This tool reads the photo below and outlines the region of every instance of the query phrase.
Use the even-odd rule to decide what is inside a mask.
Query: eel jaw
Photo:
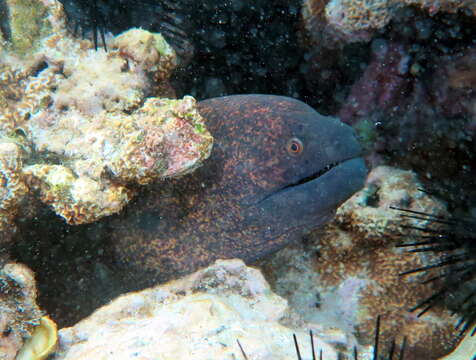
[[[345,159],[330,163],[319,170],[293,183],[289,184],[277,189],[269,194],[265,196],[257,202],[251,205],[254,206],[258,206],[265,202],[271,198],[275,197],[290,191],[297,190],[301,187],[308,185],[312,182],[317,180],[321,178],[334,170],[336,170],[340,167],[352,160],[361,159],[357,156],[351,158]]]
[[[323,168],[312,174],[301,179],[296,182],[287,185],[275,191],[274,193],[282,191],[287,189],[290,188],[304,184],[308,182],[316,179],[322,176],[333,168],[339,165],[345,161],[344,159],[343,161],[335,162],[327,165]]]
[[[284,234],[289,233],[304,232],[318,227],[329,220],[334,214],[338,207],[352,195],[363,187],[367,174],[367,169],[363,159],[358,157],[327,165],[319,171],[291,185],[274,192],[253,206],[248,207],[244,213],[244,222],[252,228],[260,228],[265,227],[267,238],[278,238]]]

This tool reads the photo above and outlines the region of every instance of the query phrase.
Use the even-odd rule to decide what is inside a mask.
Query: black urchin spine
[[[460,336],[471,330],[472,337],[476,332],[476,219],[469,219],[438,216],[428,213],[392,207],[392,209],[403,212],[402,216],[408,218],[429,222],[429,226],[424,227],[410,226],[404,227],[421,233],[417,241],[407,242],[396,245],[400,247],[413,247],[409,252],[416,253],[429,252],[441,255],[440,260],[425,266],[403,272],[401,276],[423,272],[429,276],[421,283],[425,284],[439,280],[443,281],[441,288],[433,294],[409,309],[411,311],[419,311],[417,315],[419,318],[436,305],[443,305],[453,310],[453,314],[460,313],[460,319],[456,327]]]

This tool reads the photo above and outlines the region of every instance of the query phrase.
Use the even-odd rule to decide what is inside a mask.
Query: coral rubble
[[[390,209],[389,205],[442,215],[446,214],[445,206],[417,189],[420,185],[414,173],[389,167],[376,167],[369,175],[364,189],[353,196],[338,209],[335,220],[324,228],[313,233],[305,243],[280,251],[265,269],[265,273],[275,291],[290,301],[290,305],[304,317],[313,321],[342,328],[349,334],[353,332],[362,344],[371,344],[376,316],[381,315],[383,319],[381,332],[382,342],[389,344],[395,336],[400,337],[406,336],[408,340],[405,359],[436,359],[448,353],[458,340],[454,328],[458,318],[450,317],[450,311],[440,308],[435,308],[420,318],[407,310],[424,297],[432,295],[437,288],[435,284],[421,284],[421,274],[403,277],[398,274],[419,267],[431,260],[428,255],[414,256],[395,246],[401,241],[400,234],[409,234],[405,226],[426,226],[423,220],[402,219],[397,211]]]
[[[312,353],[303,322],[289,313],[286,301],[273,293],[258,270],[246,267],[241,260],[216,261],[216,263],[185,278],[138,292],[123,295],[72,327],[60,330],[60,346],[54,360],[109,359],[151,358],[198,359],[234,359],[242,357],[237,341],[241,343],[249,359],[290,359],[296,356],[293,344],[293,331],[297,335],[303,355]],[[337,359],[336,351],[329,341],[343,341],[342,337],[323,332],[315,325],[314,330],[317,335],[314,339],[316,348],[323,351],[325,359]],[[285,322],[294,323],[294,331]]]
[[[17,161],[2,176],[13,178],[7,182],[8,192],[29,190],[71,224],[87,223],[119,211],[133,196],[136,185],[149,183],[158,179],[182,175],[194,170],[209,155],[213,141],[191,97],[180,100],[162,99],[173,95],[168,79],[177,62],[175,53],[161,35],[137,29],[132,29],[113,38],[108,37],[109,52],[95,50],[89,40],[76,40],[68,33],[61,5],[53,0],[44,1],[34,0],[48,14],[41,18],[49,23],[50,32],[40,31],[28,55],[6,41],[1,57],[2,70],[0,100],[3,106],[0,112],[0,147],[12,147],[16,144],[24,148],[22,161]],[[8,215],[2,215],[2,219],[11,224],[14,205],[9,202]],[[15,31],[14,38],[22,36],[20,25]],[[11,2],[10,7],[20,6],[18,2]]]

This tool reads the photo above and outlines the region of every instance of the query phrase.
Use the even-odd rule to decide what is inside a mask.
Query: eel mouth
[[[333,169],[346,162],[353,159],[348,159],[344,160],[338,161],[329,164],[317,171],[303,178],[302,178],[295,182],[289,184],[277,189],[271,193],[262,198],[256,205],[258,205],[262,203],[268,199],[280,193],[284,192],[289,191],[294,188],[304,185],[313,181],[323,176],[329,172]]]
[[[275,193],[278,192],[307,183],[316,179],[322,176],[337,166],[341,164],[347,160],[343,160],[345,161],[340,161],[332,163],[327,165],[323,168],[314,173],[297,181],[297,182],[289,184],[275,191]]]

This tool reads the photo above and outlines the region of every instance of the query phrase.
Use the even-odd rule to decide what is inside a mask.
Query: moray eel
[[[199,103],[199,111],[207,120],[207,126],[215,140],[211,157],[205,161],[204,165],[191,174],[178,179],[149,186],[127,210],[112,222],[110,232],[113,255],[118,262],[150,284],[187,274],[222,258],[240,258],[250,264],[298,239],[306,232],[321,225],[330,219],[339,205],[363,186],[367,171],[363,159],[359,157],[361,149],[351,128],[334,118],[322,116],[301,101],[285,97],[266,95],[236,95],[206,100]]]

